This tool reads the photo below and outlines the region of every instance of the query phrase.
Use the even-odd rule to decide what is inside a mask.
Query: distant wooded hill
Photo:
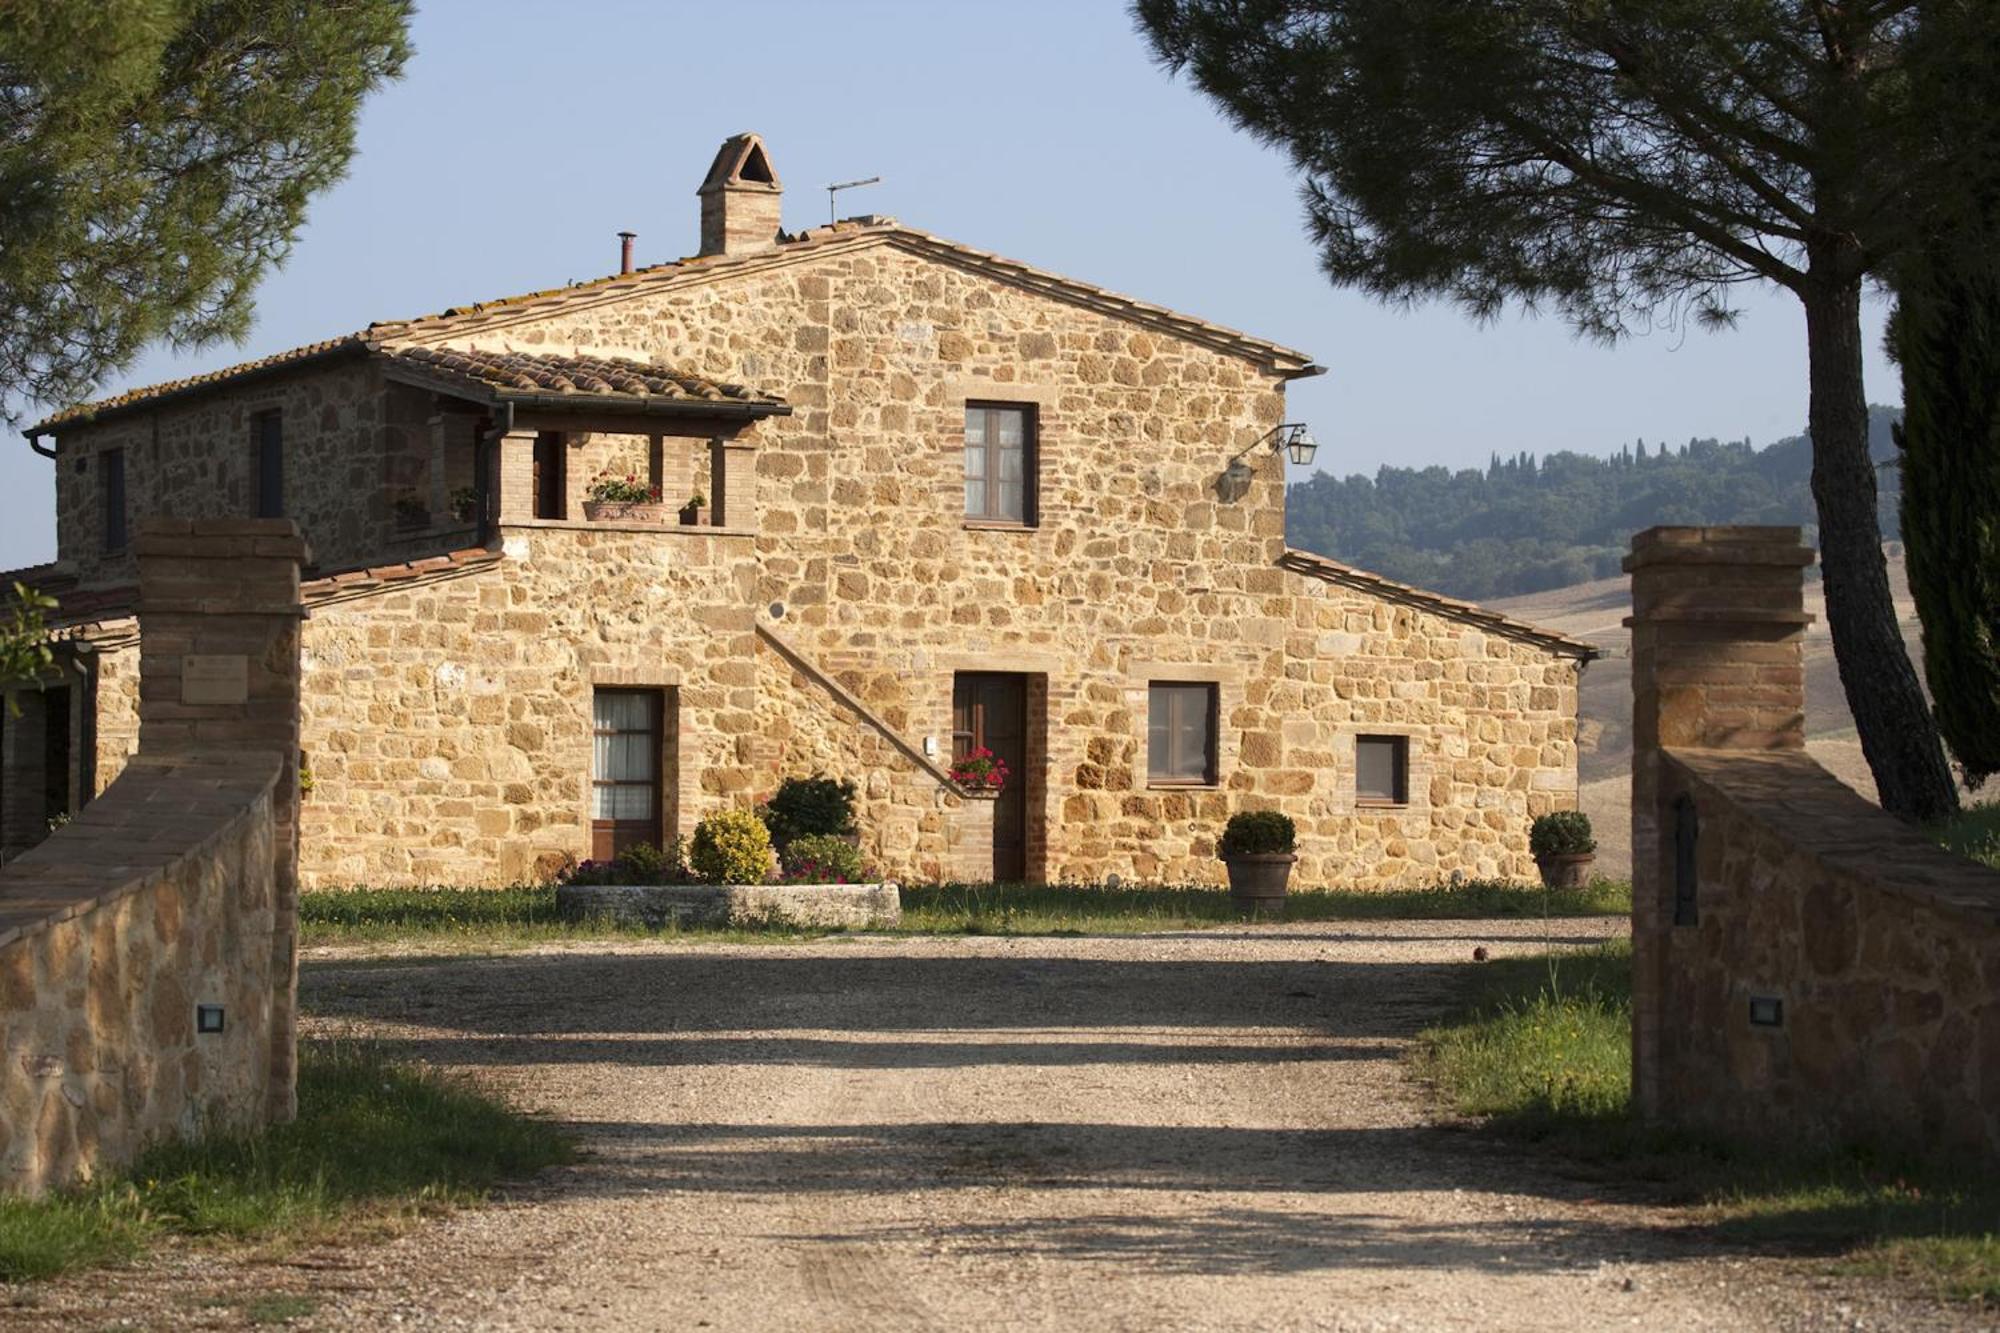
[[[1757,449],[1748,441],[1693,440],[1677,448],[1639,442],[1605,458],[1569,452],[1494,458],[1484,471],[1383,466],[1374,476],[1320,474],[1289,488],[1287,533],[1290,543],[1404,582],[1473,600],[1526,594],[1616,575],[1631,534],[1657,524],[1799,524],[1816,544],[1816,516],[1809,489],[1810,443],[1803,434]],[[1879,465],[1896,457],[1889,427],[1902,416],[1899,408],[1870,407],[1870,448]],[[1878,466],[1884,536],[1897,538],[1898,471]]]

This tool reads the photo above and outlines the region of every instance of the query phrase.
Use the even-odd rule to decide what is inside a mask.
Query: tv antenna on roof
[[[829,225],[837,221],[837,212],[836,195],[838,191],[878,184],[882,178],[878,176],[833,184],[826,187],[829,197]]]

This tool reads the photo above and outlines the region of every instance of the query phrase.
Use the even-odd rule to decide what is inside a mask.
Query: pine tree
[[[341,177],[353,153],[355,124],[363,97],[402,70],[411,0],[12,0],[0,8],[0,414],[15,421],[28,402],[67,403],[85,396],[157,338],[185,348],[242,336],[249,327],[252,295],[261,278],[287,255],[312,197]]]
[[[1395,303],[1442,296],[1489,320],[1513,300],[1559,310],[1581,333],[1610,341],[1663,313],[1686,311],[1713,328],[1735,321],[1729,295],[1740,284],[1765,282],[1794,293],[1806,314],[1809,419],[1827,613],[1843,684],[1884,807],[1915,819],[1951,812],[1957,797],[1933,720],[1901,637],[1884,560],[1862,375],[1861,294],[1922,231],[1935,203],[1962,193],[1970,145],[1935,136],[1925,99],[1911,94],[1927,29],[2000,26],[1993,0],[1882,4],[1824,0],[1540,0],[1136,0],[1133,8],[1158,57],[1215,99],[1238,125],[1288,151],[1302,178],[1309,228],[1329,277]],[[2000,121],[2000,103],[1975,99],[1970,112]]]

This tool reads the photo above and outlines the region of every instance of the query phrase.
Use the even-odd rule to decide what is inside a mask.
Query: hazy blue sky
[[[153,353],[106,391],[197,372],[391,319],[615,271],[618,229],[637,230],[640,262],[672,260],[696,249],[696,188],[719,141],[742,129],[763,134],[785,186],[787,227],[825,221],[827,182],[881,174],[883,184],[843,196],[842,213],[883,212],[935,233],[1286,343],[1314,354],[1330,374],[1294,387],[1291,415],[1313,424],[1324,469],[1371,472],[1382,463],[1482,466],[1491,451],[1608,451],[1637,437],[1677,442],[1699,434],[1767,441],[1802,429],[1806,397],[1802,317],[1788,295],[1749,296],[1743,326],[1726,334],[1656,332],[1610,350],[1576,341],[1557,320],[1512,317],[1482,329],[1445,305],[1398,311],[1328,286],[1304,237],[1295,181],[1282,158],[1228,127],[1205,99],[1152,64],[1120,0],[1021,0],[1005,5],[948,0],[732,0],[727,4],[427,0],[414,28],[417,53],[404,79],[368,104],[350,179],[319,200],[287,268],[264,285],[250,341],[182,358]],[[51,467],[18,439],[0,452],[0,568],[54,555]],[[1879,305],[1868,330],[1870,399],[1899,401],[1899,384],[1879,353]]]

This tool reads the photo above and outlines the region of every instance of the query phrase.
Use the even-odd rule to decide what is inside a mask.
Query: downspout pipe
[[[31,428],[23,433],[33,451],[52,460],[58,458],[58,447],[45,447],[39,441],[39,437],[46,432]]]

